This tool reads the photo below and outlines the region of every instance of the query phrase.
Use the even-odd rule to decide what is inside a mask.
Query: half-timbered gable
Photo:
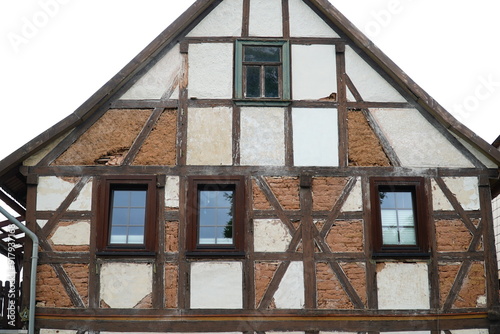
[[[36,327],[46,334],[65,329],[67,334],[127,332],[176,333],[206,332],[233,333],[293,332],[302,334],[369,332],[480,333],[497,331],[499,300],[490,188],[498,177],[500,152],[455,120],[325,0],[198,0],[128,65],[74,113],[0,162],[0,183],[3,189],[26,207],[27,226],[40,237],[37,288]],[[29,265],[24,264],[24,282],[30,282]]]

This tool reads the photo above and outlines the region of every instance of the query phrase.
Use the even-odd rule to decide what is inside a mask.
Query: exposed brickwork
[[[172,309],[178,307],[178,293],[179,271],[178,264],[172,263],[166,263],[165,266],[165,307]]]
[[[258,307],[275,273],[279,266],[280,262],[256,262],[255,265],[255,303],[256,307]]]
[[[110,109],[55,161],[53,165],[94,165],[102,157],[114,156],[116,152],[123,152],[130,148],[133,142],[145,124],[151,114],[151,110],[127,109]]]
[[[353,309],[354,306],[345,292],[333,271],[328,263],[320,262],[316,264],[317,286],[317,301],[319,309]]]
[[[76,246],[56,245],[52,245],[53,250],[57,252],[89,252],[90,250],[90,246]]]
[[[312,182],[313,206],[313,210],[318,211],[327,210],[331,210],[338,199],[342,193],[349,178],[333,177],[315,177]]]
[[[334,252],[363,252],[363,222],[359,220],[352,220],[340,221],[340,220],[335,222],[334,226],[332,226],[330,230],[325,239],[330,248]]]
[[[179,222],[175,221],[168,221],[167,223],[166,221],[165,232],[165,252],[172,253],[177,253],[179,250]]]
[[[37,306],[44,307],[66,308],[73,307],[73,305],[64,288],[61,281],[57,276],[51,265],[45,264],[43,265],[39,265],[37,269],[37,293],[36,298],[37,302]]]
[[[266,197],[259,187],[255,181],[256,180],[252,180],[253,205],[254,210],[268,210],[272,209],[272,207],[268,201]]]
[[[299,185],[299,177],[267,177],[266,180],[270,187],[272,191],[278,200],[282,208],[286,210],[300,210]]]
[[[458,220],[440,220],[435,223],[436,227],[436,231],[437,247],[438,252],[459,252],[466,251],[469,247],[472,240],[472,235],[470,232],[461,220],[457,219]]]
[[[146,296],[135,306],[133,307],[136,309],[151,309],[152,307],[152,293],[151,293]]]
[[[468,308],[485,307],[486,300],[487,299],[483,298],[482,302],[480,297],[486,296],[486,287],[485,270],[484,266],[482,262],[474,262],[464,280],[462,288],[459,293],[453,305],[454,308]]]
[[[366,277],[366,267],[364,263],[340,263],[341,267],[348,278],[353,287],[365,305],[367,305]]]
[[[348,150],[349,166],[392,166],[384,151],[378,137],[375,134],[369,124],[362,111],[349,111],[348,116]]]
[[[460,267],[460,264],[440,264],[438,268],[439,272],[440,292],[440,305],[443,306],[448,296],[452,286],[453,285]]]
[[[76,289],[83,301],[85,306],[88,306],[88,295],[89,273],[89,264],[66,264],[62,266],[68,275]]]
[[[164,111],[160,118],[141,148],[136,158],[133,163],[135,165],[165,165],[172,166],[176,165],[176,154],[177,118],[177,111],[174,109]]]

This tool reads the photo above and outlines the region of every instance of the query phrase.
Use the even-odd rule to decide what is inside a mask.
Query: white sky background
[[[0,160],[74,111],[119,71],[187,8],[195,1],[189,0],[1,0],[0,5]],[[458,119],[490,144],[500,133],[500,44],[497,37],[500,32],[500,2],[496,0],[329,0],[418,84]],[[0,265],[0,280],[4,280],[5,271]]]

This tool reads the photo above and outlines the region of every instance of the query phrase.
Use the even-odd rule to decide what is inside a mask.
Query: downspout
[[[29,306],[29,311],[28,334],[34,334],[35,324],[35,316],[36,284],[38,253],[39,242],[38,238],[35,233],[30,230],[4,209],[0,205],[0,213],[4,215],[10,222],[14,224],[29,237],[33,241],[33,245],[31,263],[30,293]]]

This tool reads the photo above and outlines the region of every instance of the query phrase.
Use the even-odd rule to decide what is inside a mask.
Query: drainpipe
[[[29,313],[28,334],[34,334],[35,324],[35,308],[36,286],[37,267],[38,255],[38,250],[39,242],[38,238],[35,233],[30,230],[4,209],[0,205],[0,213],[4,215],[10,222],[14,224],[29,237],[33,241],[33,245],[31,263],[30,295],[29,304]]]

